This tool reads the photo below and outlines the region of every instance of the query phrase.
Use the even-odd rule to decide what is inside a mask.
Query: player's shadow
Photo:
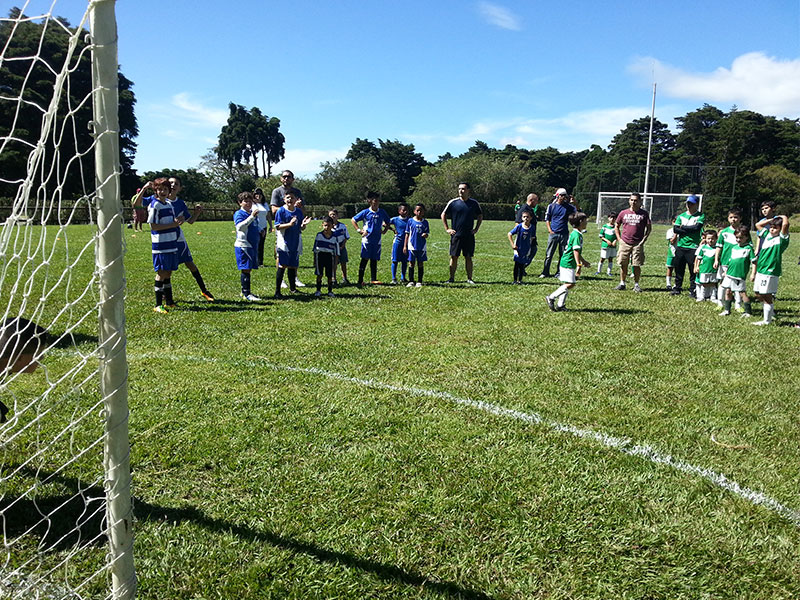
[[[639,309],[617,308],[590,307],[592,308],[586,308],[570,309],[569,312],[582,313],[614,314],[615,315],[629,315],[649,313],[650,311]]]
[[[23,467],[18,472],[28,489],[35,479],[61,486],[67,492],[48,498],[29,499],[6,494],[0,501],[7,538],[24,534],[37,536],[40,541],[39,547],[54,551],[67,550],[79,542],[85,545],[90,539],[93,546],[103,547],[107,542],[103,527],[105,523],[105,492],[101,486],[90,486],[74,478],[57,473]],[[352,553],[328,549],[311,542],[298,539],[266,529],[261,530],[206,515],[202,510],[192,506],[177,508],[158,505],[135,498],[133,513],[136,520],[171,524],[190,523],[203,528],[214,534],[227,535],[233,534],[246,541],[269,545],[282,550],[311,557],[318,561],[355,569],[374,575],[387,582],[394,582],[435,592],[441,596],[471,600],[491,600],[491,596],[479,591],[463,587],[453,582],[433,580],[415,571],[361,557]],[[5,465],[13,471],[14,465]],[[42,514],[50,516],[43,520]]]
[[[266,307],[274,303],[274,299],[268,298],[255,302],[217,300],[213,303],[182,303],[175,312],[214,313],[244,312]]]

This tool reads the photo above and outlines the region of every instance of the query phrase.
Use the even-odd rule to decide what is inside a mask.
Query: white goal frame
[[[678,212],[684,212],[679,208],[683,208],[688,193],[648,193],[642,195],[643,201],[643,208],[650,213],[652,220],[656,222],[671,222]],[[609,212],[618,212],[629,207],[628,201],[632,192],[601,192],[597,196],[596,224],[601,224],[605,222],[606,217]],[[695,193],[694,195],[699,198],[699,208],[702,212],[703,194]]]

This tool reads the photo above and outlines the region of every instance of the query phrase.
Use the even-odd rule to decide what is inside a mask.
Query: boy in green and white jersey
[[[740,293],[744,312],[741,317],[751,317],[751,305],[746,293],[746,279],[749,275],[751,279],[755,273],[755,251],[751,243],[749,228],[740,225],[735,234],[737,245],[731,248],[728,263],[728,268],[724,279],[723,286],[726,291],[726,295],[723,301],[724,310],[720,313],[720,317],[729,315],[734,293]]]
[[[675,247],[678,237],[671,227],[666,231],[667,248],[668,248],[666,260],[666,290],[671,292],[672,288],[673,261],[675,256]]]
[[[599,233],[601,241],[601,251],[600,258],[595,275],[600,275],[602,268],[603,261],[607,259],[607,275],[612,276],[612,270],[613,258],[617,256],[617,241],[614,224],[617,217],[617,213],[613,212],[607,216],[607,221],[602,227]]]
[[[564,311],[566,299],[569,292],[576,284],[576,271],[579,265],[587,267],[591,264],[583,258],[581,254],[583,242],[583,236],[581,232],[585,229],[587,222],[587,215],[579,211],[569,215],[568,219],[573,228],[560,261],[559,279],[563,284],[555,291],[544,298],[551,311]]]
[[[717,239],[717,233],[713,230],[706,230],[703,235],[703,243],[696,249],[694,268],[696,274],[696,282],[698,285],[696,295],[696,301],[701,302],[707,299],[711,299],[715,289],[717,277],[716,272],[717,270],[714,265],[716,255],[716,251],[715,247]]]
[[[789,243],[789,222],[787,216],[780,216],[773,219],[769,226],[769,233],[761,237],[760,248],[757,259],[756,272],[751,278],[754,282],[754,291],[759,299],[763,302],[763,320],[753,324],[756,325],[766,325],[771,323],[774,315],[774,299],[778,289],[778,280],[781,274],[782,255]]]
[[[717,268],[717,279],[719,283],[717,296],[720,307],[727,294],[724,287],[724,277],[727,272],[731,249],[737,245],[736,235],[736,231],[741,225],[741,219],[742,213],[741,209],[735,208],[728,211],[728,219],[729,226],[721,230],[716,245],[716,249],[715,268]],[[738,293],[734,295],[736,310],[740,309],[740,297]]]

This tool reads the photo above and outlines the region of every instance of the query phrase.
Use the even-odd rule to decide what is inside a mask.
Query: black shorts
[[[328,278],[332,278],[333,276],[334,255],[327,252],[318,252],[316,256],[316,264],[315,275],[323,275]]]
[[[461,236],[457,235],[452,235],[450,242],[450,249],[449,253],[451,257],[456,257],[462,254],[466,257],[471,257],[474,255],[475,245],[475,235],[471,234]]]

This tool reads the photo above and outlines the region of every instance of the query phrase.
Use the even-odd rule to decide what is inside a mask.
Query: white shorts
[[[617,247],[608,247],[606,248],[601,248],[601,253],[600,255],[601,259],[611,259],[617,256]]]
[[[576,270],[562,267],[559,267],[559,281],[566,283],[576,283]]]
[[[746,292],[746,280],[742,279],[734,278],[726,275],[722,283],[722,287],[730,289],[733,292]]]
[[[723,265],[721,263],[717,271],[717,277],[718,281],[723,281],[723,279],[727,273],[728,267],[728,265]]]
[[[698,273],[697,276],[697,282],[703,284],[716,283],[717,279],[716,273]]]
[[[778,290],[778,283],[779,277],[777,276],[756,273],[754,284],[754,292],[760,294],[776,294]]]

